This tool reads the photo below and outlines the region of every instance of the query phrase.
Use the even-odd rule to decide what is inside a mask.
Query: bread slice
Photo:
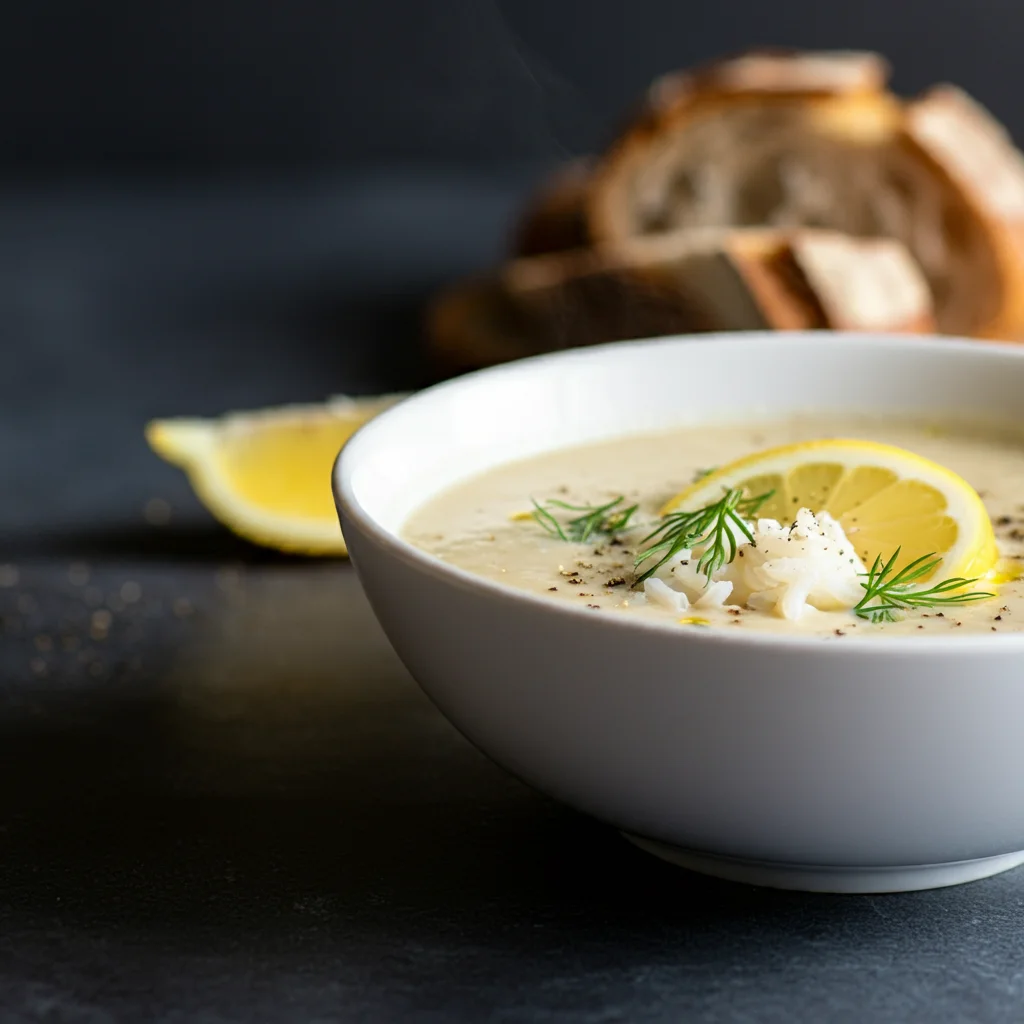
[[[789,255],[810,291],[821,305],[826,325],[830,329],[850,331],[924,333],[935,329],[929,285],[905,246],[893,240],[853,238],[835,233],[816,231],[794,233],[789,242]]]
[[[723,100],[732,96],[754,93],[760,96],[773,93],[779,100],[792,96],[878,94],[885,86],[889,72],[888,64],[876,54],[852,51],[817,54],[803,54],[790,51],[758,51],[690,71],[670,74],[656,80],[648,92],[636,132],[657,131],[660,121],[673,119],[673,112],[695,100],[707,105],[715,96]],[[512,255],[519,256],[535,255],[586,246],[590,240],[586,217],[586,205],[595,166],[594,157],[581,157],[559,167],[531,196],[513,236]]]
[[[469,369],[553,350],[657,335],[725,330],[822,329],[838,327],[874,331],[926,331],[934,328],[928,286],[905,248],[896,241],[854,239],[816,230],[710,229],[634,241],[623,247],[587,249],[514,260],[493,277],[456,286],[437,301],[428,318],[431,349],[446,371]]]
[[[960,92],[944,88],[906,105],[885,91],[886,64],[876,55],[852,53],[746,55],[695,72],[667,77],[652,87],[641,116],[593,170],[584,203],[587,235],[595,245],[620,246],[635,239],[711,227],[764,225],[784,229],[803,226],[831,229],[850,236],[895,238],[903,242],[923,269],[934,297],[936,322],[942,332],[997,337],[1024,330],[1024,160],[992,117]]]
[[[586,203],[587,235],[593,243],[616,242],[633,236],[701,226],[770,225],[779,203],[802,182],[787,182],[786,158],[809,147],[833,149],[816,137],[826,131],[842,142],[859,142],[868,147],[890,137],[901,116],[897,102],[884,91],[888,65],[875,54],[841,52],[746,54],[691,71],[665,76],[653,84],[636,119],[593,170]],[[827,170],[835,170],[835,153],[821,153],[822,163],[832,157]],[[812,205],[820,196],[808,193],[802,199]]]

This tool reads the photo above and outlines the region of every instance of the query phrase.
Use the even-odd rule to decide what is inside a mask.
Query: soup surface
[[[1024,583],[1018,570],[1024,566],[1024,436],[995,429],[815,415],[774,422],[681,429],[656,435],[635,436],[550,453],[502,466],[454,486],[416,511],[405,525],[404,538],[445,562],[500,583],[606,614],[638,616],[688,626],[808,633],[836,639],[895,633],[926,635],[1024,631]],[[848,611],[821,611],[811,608],[795,622],[766,612],[731,606],[678,611],[644,598],[642,589],[635,589],[634,561],[642,538],[655,523],[665,502],[691,484],[701,472],[768,447],[821,438],[854,438],[882,442],[911,450],[958,473],[978,491],[991,518],[1002,558],[992,599],[935,609],[913,609],[896,622],[873,623]],[[613,538],[601,535],[581,544],[553,537],[529,514],[532,500],[595,506],[621,495],[640,506],[633,520],[638,526]]]

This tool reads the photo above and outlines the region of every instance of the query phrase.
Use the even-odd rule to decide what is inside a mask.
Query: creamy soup
[[[947,427],[852,418],[808,416],[780,422],[681,429],[657,435],[638,436],[550,453],[500,467],[454,486],[415,512],[405,526],[404,538],[443,561],[489,579],[603,614],[637,616],[685,626],[809,633],[832,638],[899,633],[932,634],[1024,631],[1024,585],[1019,570],[1024,564],[1024,435],[972,427]],[[1001,557],[992,589],[996,597],[968,604],[909,610],[897,622],[870,622],[849,610],[823,611],[811,608],[796,621],[736,604],[678,610],[656,602],[635,586],[634,562],[643,536],[657,523],[661,507],[707,469],[769,447],[813,439],[842,437],[878,441],[910,450],[958,473],[978,491],[992,520]],[[554,499],[575,505],[597,505],[621,495],[639,507],[632,520],[636,527],[612,537],[601,535],[579,544],[550,535],[530,513],[532,499],[544,503]]]

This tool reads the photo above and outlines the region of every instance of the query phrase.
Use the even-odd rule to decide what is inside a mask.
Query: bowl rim
[[[507,605],[547,611],[554,618],[564,617],[615,631],[677,637],[680,644],[744,646],[775,650],[807,650],[826,657],[843,657],[854,651],[859,656],[913,657],[923,654],[1021,651],[1024,655],[1024,631],[941,636],[883,635],[871,637],[863,633],[845,644],[817,635],[773,633],[759,630],[732,631],[717,626],[683,629],[679,624],[625,615],[595,617],[590,610],[497,582],[440,560],[379,523],[358,500],[351,485],[355,469],[383,423],[396,414],[407,415],[410,406],[431,404],[450,391],[484,387],[492,380],[514,374],[542,372],[545,365],[580,360],[599,360],[609,353],[627,349],[702,345],[715,347],[761,339],[760,344],[771,344],[786,340],[822,343],[819,331],[748,331],[666,336],[600,344],[538,355],[473,371],[414,392],[360,427],[344,445],[332,467],[332,486],[339,511],[390,556],[444,584],[477,593]],[[969,353],[974,358],[1024,359],[1024,347],[1002,342],[940,336],[829,331],[828,344],[876,345],[899,349],[941,348]]]

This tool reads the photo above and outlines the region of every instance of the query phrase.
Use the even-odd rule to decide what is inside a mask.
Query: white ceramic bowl
[[[1024,861],[1024,635],[875,638],[853,644],[811,638],[685,629],[627,618],[601,616],[486,581],[435,559],[400,539],[402,523],[422,502],[459,480],[510,460],[598,439],[704,421],[820,410],[1010,418],[1024,409],[1024,348],[914,337],[743,334],[624,343],[555,354],[469,375],[411,397],[370,423],[345,447],[335,471],[335,490],[345,536],[369,600],[400,657],[443,713],[483,752],[537,789],[616,827],[654,853],[700,871],[759,884],[827,891],[881,891],[933,887],[984,877]]]

